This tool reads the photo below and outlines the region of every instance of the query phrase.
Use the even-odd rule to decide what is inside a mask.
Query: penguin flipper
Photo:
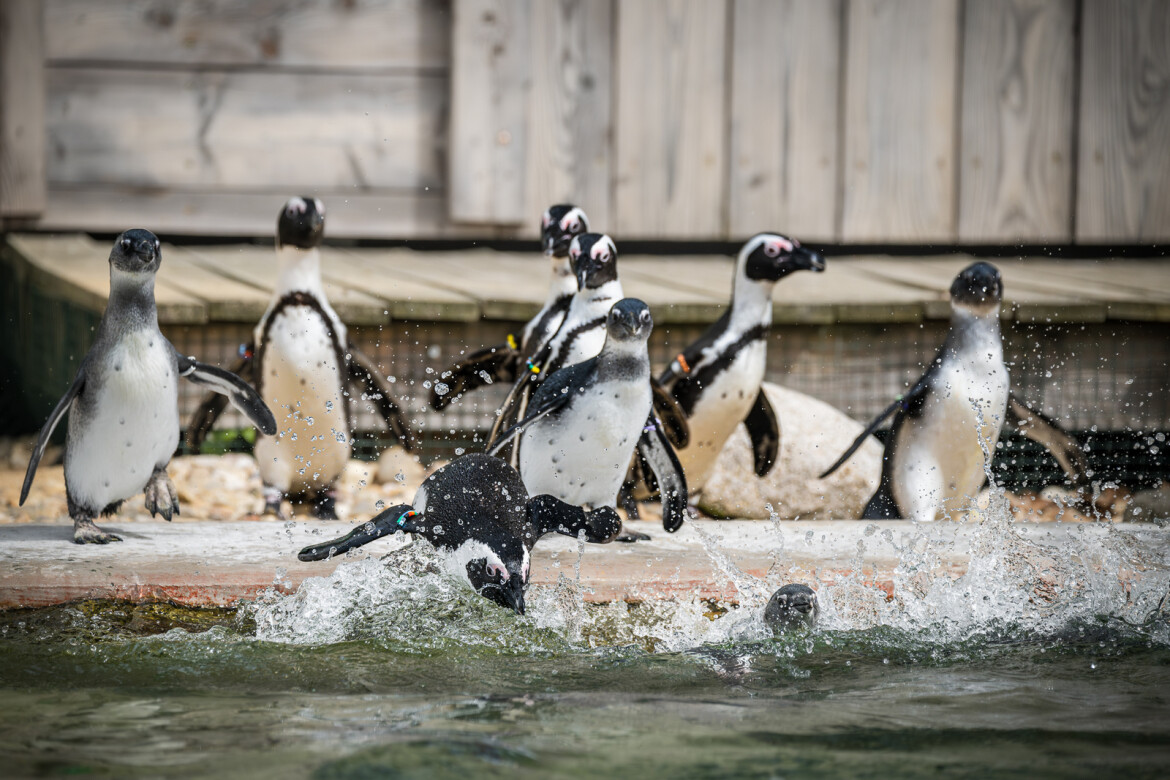
[[[684,473],[681,465],[659,421],[651,411],[637,445],[637,451],[649,466],[659,487],[662,504],[663,527],[668,532],[672,533],[678,530],[687,516],[688,492]]]
[[[511,425],[525,414],[527,395],[532,384],[536,382],[542,365],[547,362],[551,351],[547,343],[536,356],[527,360],[525,366],[518,366],[517,370],[520,374],[514,383],[508,395],[498,411],[497,416],[487,439],[487,448],[493,448],[502,432],[508,430]]]
[[[608,543],[618,536],[622,527],[621,519],[614,508],[606,506],[587,512],[580,507],[568,504],[548,494],[542,494],[529,499],[527,506],[529,521],[537,539],[548,533],[557,533],[576,538],[583,530],[586,541],[594,543]]]
[[[856,450],[860,448],[867,438],[891,415],[900,409],[904,409],[913,404],[914,400],[924,392],[927,386],[924,382],[920,381],[910,392],[894,401],[873,420],[869,424],[858,436],[846,451],[839,457],[837,461],[825,471],[819,475],[818,479],[824,479],[834,472],[849,459]]]
[[[490,455],[497,455],[508,442],[515,438],[534,422],[560,409],[567,404],[574,391],[585,386],[596,367],[597,357],[560,369],[547,378],[533,395],[523,419],[501,434],[490,439],[486,452]],[[523,377],[517,383],[524,381]]]
[[[256,427],[267,435],[276,435],[277,428],[274,416],[255,390],[235,374],[220,368],[199,362],[192,357],[183,356],[176,351],[179,373],[194,383],[208,387],[218,393],[225,395],[237,409],[247,416]]]
[[[298,554],[298,559],[305,562],[323,560],[364,545],[384,536],[392,536],[399,530],[409,533],[422,534],[422,523],[414,519],[417,515],[410,504],[399,504],[384,510],[369,521],[356,526],[347,534],[336,539],[303,548]]]
[[[189,447],[196,452],[201,450],[202,444],[227,405],[227,397],[214,392],[206,395],[193,413],[188,424],[186,438]],[[246,382],[253,382],[255,360],[250,359],[254,351],[254,345],[250,343],[244,346],[245,357],[241,357],[230,370]]]
[[[506,344],[481,349],[472,353],[445,371],[440,374],[441,382],[447,386],[447,391],[440,395],[433,387],[428,401],[435,411],[441,411],[462,395],[497,380],[514,381],[520,358],[519,352]]]
[[[780,428],[777,415],[761,385],[752,408],[744,420],[753,448],[754,471],[757,477],[764,477],[769,473],[777,459],[780,446]]]
[[[677,449],[685,448],[689,442],[689,423],[685,414],[677,401],[660,381],[652,377],[651,382],[654,412],[663,424],[667,435],[672,445]]]
[[[389,383],[378,369],[374,361],[350,343],[346,348],[349,357],[347,364],[348,379],[364,387],[364,395],[375,403],[380,415],[407,452],[414,452],[418,450],[417,443],[403,417],[399,406],[394,399]]]
[[[59,423],[84,388],[86,379],[85,366],[83,361],[70,387],[56,405],[41,429],[29,460],[19,499],[19,505],[23,506],[29,493],[35,474],[52,434]]]
[[[1042,445],[1049,451],[1075,487],[1089,484],[1087,459],[1083,449],[1076,438],[1060,427],[1055,421],[1039,412],[1028,407],[1015,394],[1009,394],[1006,421],[1016,427],[1025,437]]]

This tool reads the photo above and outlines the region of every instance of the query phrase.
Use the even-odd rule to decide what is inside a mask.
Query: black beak
[[[508,607],[510,607],[519,615],[525,615],[524,583],[519,576],[513,576],[502,588],[504,597]]]
[[[819,273],[825,270],[826,264],[823,255],[813,250],[802,247],[797,247],[793,252],[792,256],[798,268],[804,270],[808,270]]]
[[[586,258],[582,257],[576,265],[576,276],[578,283],[578,289],[582,290],[586,289],[586,285],[589,272],[588,261]]]

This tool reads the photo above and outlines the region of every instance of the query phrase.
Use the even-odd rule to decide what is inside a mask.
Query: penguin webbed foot
[[[652,537],[644,533],[631,530],[627,525],[623,524],[621,531],[615,538],[614,541],[626,543],[634,543],[640,541],[650,541]]]
[[[171,521],[173,516],[180,515],[180,507],[176,488],[165,471],[161,469],[156,469],[153,474],[144,491],[146,508],[152,517],[160,513],[167,522]]]
[[[89,518],[74,519],[74,544],[107,544],[113,542],[122,542],[122,538],[114,534],[102,530]]]

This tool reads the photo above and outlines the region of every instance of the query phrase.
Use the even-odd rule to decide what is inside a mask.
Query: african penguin
[[[272,405],[281,429],[276,437],[261,436],[254,445],[264,492],[266,512],[282,517],[282,499],[310,499],[315,516],[336,520],[335,487],[350,459],[354,426],[354,397],[370,400],[407,451],[415,444],[386,381],[372,360],[347,341],[347,330],[326,297],[320,271],[320,245],[324,236],[325,208],[319,199],[294,196],[284,205],[277,219],[276,251],[281,270],[268,307],[254,331],[253,342],[243,348],[245,357],[237,367]],[[187,439],[196,451],[223,408],[222,401],[208,397],[193,416]],[[349,391],[351,382],[358,392]]]
[[[819,614],[819,607],[815,591],[804,584],[786,584],[774,593],[766,606],[764,613],[764,623],[775,633],[779,633],[787,629],[800,626],[812,627],[816,622]]]
[[[543,535],[554,532],[576,537],[583,533],[587,541],[606,544],[620,531],[620,517],[608,506],[588,513],[546,494],[530,497],[518,472],[502,460],[482,453],[463,455],[432,474],[421,484],[412,503],[390,507],[342,538],[304,548],[298,556],[301,561],[322,560],[399,531],[421,535],[451,559],[459,573],[476,593],[520,614],[525,612],[525,589],[530,576],[530,556],[534,545]]]
[[[557,204],[544,211],[541,222],[541,243],[545,253],[551,258],[552,274],[547,298],[542,308],[524,327],[519,340],[511,333],[506,343],[478,350],[443,372],[431,392],[430,405],[439,412],[463,394],[496,380],[514,381],[526,358],[539,352],[559,327],[578,288],[577,280],[568,256],[570,242],[575,236],[588,231],[588,220],[582,209],[570,204]]]
[[[123,500],[144,491],[147,510],[168,520],[180,512],[177,491],[165,471],[179,442],[178,380],[181,376],[227,396],[264,434],[276,433],[274,417],[254,390],[236,375],[178,354],[159,329],[154,293],[155,276],[161,262],[161,245],[156,236],[147,230],[131,229],[118,236],[109,257],[110,295],[92,346],[83,359],[72,384],[45,422],[30,458],[20,496],[20,505],[25,502],[48,440],[63,416],[69,412],[65,457],[66,497],[77,543],[107,543],[121,539],[97,527],[94,518],[116,512]]]
[[[927,522],[965,510],[983,485],[1005,421],[1016,425],[1025,435],[1047,446],[1075,484],[1086,482],[1084,453],[1074,439],[1050,420],[1029,409],[1010,393],[1009,373],[1004,359],[999,317],[1004,285],[997,267],[979,261],[959,272],[951,287],[952,318],[948,336],[927,370],[908,392],[883,411],[821,477],[828,476],[840,466],[888,416],[895,415],[884,449],[880,485],[863,512],[862,519],[908,519]]]
[[[652,329],[652,317],[644,301],[626,298],[611,306],[606,318],[606,338],[597,356],[552,372],[536,390],[524,419],[502,436],[489,452],[496,452],[514,438],[519,438],[519,469],[529,492],[548,493],[566,502],[587,508],[614,507],[635,447],[653,471],[663,497],[663,527],[672,532],[680,528],[686,512],[686,482],[676,457],[653,412],[647,340]]]
[[[689,442],[678,446],[678,456],[684,468],[692,495],[701,489],[709,477],[718,455],[739,422],[745,423],[753,445],[755,473],[762,477],[769,472],[778,454],[780,432],[777,417],[761,387],[766,368],[768,332],[772,321],[772,292],[777,281],[798,270],[824,271],[825,261],[819,253],[801,246],[798,241],[773,233],[761,233],[744,243],[737,257],[730,309],[700,337],[677,356],[658,380],[681,408],[689,429]]]

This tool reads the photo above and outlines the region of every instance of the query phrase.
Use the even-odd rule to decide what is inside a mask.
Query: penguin
[[[1011,393],[1009,371],[1004,359],[999,317],[1004,288],[999,270],[989,262],[977,262],[960,271],[950,289],[952,315],[949,333],[929,367],[913,387],[876,417],[839,459],[820,476],[824,478],[841,466],[886,418],[895,416],[885,445],[880,485],[862,513],[862,519],[908,519],[921,522],[932,521],[965,509],[983,485],[1004,423],[1012,424],[1028,437],[1048,447],[1075,486],[1087,484],[1087,462],[1079,443],[1053,421],[1032,410]]]
[[[118,236],[109,257],[110,295],[93,344],[83,359],[72,384],[43,425],[28,464],[18,503],[25,502],[51,434],[68,411],[69,415],[64,463],[68,511],[74,522],[74,541],[78,544],[120,542],[120,537],[100,529],[94,521],[97,516],[114,514],[125,500],[143,491],[150,515],[160,514],[168,521],[180,512],[177,491],[165,471],[179,442],[178,381],[181,376],[222,394],[266,435],[277,432],[274,417],[259,395],[238,376],[179,354],[159,330],[154,291],[155,276],[161,263],[161,245],[156,235],[144,229],[130,229]]]
[[[820,253],[803,247],[798,241],[776,233],[761,233],[746,241],[737,256],[730,307],[721,318],[674,359],[657,380],[682,411],[689,431],[689,442],[677,443],[677,455],[685,470],[692,496],[703,488],[726,441],[741,421],[746,425],[753,447],[755,473],[761,477],[767,475],[776,461],[780,440],[779,420],[761,387],[766,368],[768,332],[772,321],[772,295],[775,284],[789,274],[803,270],[822,272],[826,262]]]
[[[794,583],[785,585],[774,593],[766,606],[764,613],[764,622],[776,635],[788,629],[801,626],[812,627],[818,619],[819,609],[816,593],[809,586]]]
[[[591,509],[616,506],[617,497],[635,448],[653,471],[663,499],[663,527],[669,532],[677,531],[686,516],[687,488],[685,476],[661,425],[653,413],[647,340],[654,325],[648,306],[640,300],[628,298],[613,304],[606,317],[606,336],[598,355],[553,372],[536,390],[525,418],[501,437],[488,453],[496,453],[511,440],[518,437],[520,473],[529,492],[552,494],[564,502]],[[627,533],[619,539],[631,541],[645,536]]]
[[[530,496],[518,472],[502,460],[480,452],[460,456],[424,480],[411,503],[390,507],[341,538],[304,548],[297,556],[302,561],[322,560],[400,531],[420,535],[449,557],[460,575],[475,592],[501,606],[525,614],[525,591],[530,575],[531,552],[536,542],[547,533],[559,533],[597,543],[608,543],[620,531],[621,519],[610,506],[588,512],[547,495]]]
[[[354,422],[354,397],[370,400],[407,452],[417,447],[387,383],[374,362],[347,340],[347,329],[327,300],[321,278],[319,248],[324,235],[325,209],[320,200],[310,197],[293,197],[284,205],[277,219],[276,251],[281,270],[273,296],[253,335],[253,342],[242,348],[243,358],[235,368],[244,377],[254,382],[262,397],[272,402],[281,427],[279,437],[261,436],[254,446],[264,491],[265,512],[283,518],[282,499],[311,500],[313,514],[320,519],[336,519],[335,487],[351,457]],[[220,398],[206,397],[192,417],[187,442],[196,452],[225,406]]]
[[[568,257],[570,241],[576,236],[588,230],[588,220],[584,211],[573,204],[556,204],[545,211],[541,220],[541,242],[544,252],[552,261],[552,276],[546,301],[540,311],[525,326],[518,341],[513,333],[508,335],[506,343],[478,350],[443,372],[431,392],[430,406],[438,412],[463,395],[493,381],[515,381],[525,358],[537,353],[558,329],[578,288],[578,284]]]

